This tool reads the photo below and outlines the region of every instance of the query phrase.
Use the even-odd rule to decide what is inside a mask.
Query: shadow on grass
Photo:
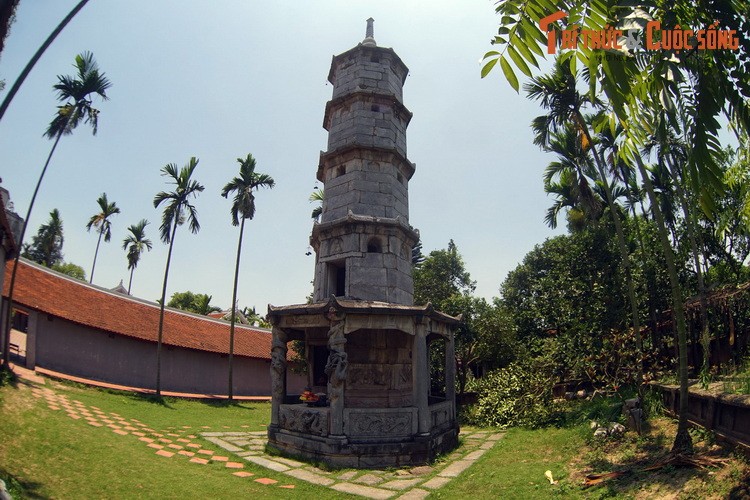
[[[173,398],[166,397],[143,393],[107,390],[106,392],[123,396],[129,399],[140,402],[144,402],[165,408],[175,410],[174,406],[172,406]]]
[[[655,471],[646,471],[642,469],[653,464],[653,460],[630,463],[627,468],[617,467],[623,472],[622,476],[607,481],[602,484],[583,489],[587,492],[600,498],[630,496],[648,491],[661,497],[671,497],[685,491],[689,481],[696,479],[703,484],[710,479],[710,471],[686,467],[676,467],[669,465]]]
[[[6,366],[2,366],[0,369],[0,387],[9,386],[14,388],[14,389],[18,387],[19,379],[17,375],[12,371],[12,369]]]
[[[0,467],[0,477],[5,483],[6,489],[12,498],[21,499],[19,498],[40,499],[48,499],[49,497],[39,494],[38,491],[41,485],[40,483],[20,480],[10,474],[2,467]]]
[[[197,399],[193,400],[207,406],[214,408],[236,408],[246,410],[256,410],[255,405],[258,403],[254,403],[246,401],[222,399],[215,398],[217,399]]]

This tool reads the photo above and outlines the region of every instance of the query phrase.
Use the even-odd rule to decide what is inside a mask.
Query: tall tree
[[[97,229],[98,235],[97,243],[90,276],[90,283],[93,283],[94,272],[100,244],[103,236],[105,242],[109,242],[111,238],[111,217],[120,213],[120,209],[117,207],[115,202],[109,202],[106,193],[103,193],[97,200],[100,211],[92,216],[86,226],[88,232],[93,227]]]
[[[57,263],[62,261],[63,256],[62,249],[64,241],[63,228],[63,222],[60,216],[58,209],[53,209],[50,213],[50,219],[39,227],[37,234],[33,237],[30,245],[27,245],[23,253],[24,257],[51,268]]]
[[[206,315],[223,310],[219,307],[211,305],[212,296],[204,293],[194,293],[190,290],[185,292],[177,292],[173,293],[167,306],[191,312],[202,315]]]
[[[669,123],[675,123],[680,116],[687,118],[685,134],[691,145],[691,153],[685,168],[684,177],[695,192],[703,210],[713,211],[717,195],[722,189],[718,158],[721,154],[719,114],[724,114],[741,134],[750,131],[750,83],[746,73],[750,57],[750,39],[738,35],[749,30],[747,14],[750,9],[750,1],[716,2],[666,2],[651,0],[625,5],[587,0],[551,1],[543,8],[523,0],[502,0],[496,3],[496,12],[501,15],[500,27],[494,41],[501,49],[486,53],[481,76],[486,76],[498,62],[508,82],[518,91],[519,83],[509,59],[524,75],[533,76],[529,64],[538,68],[537,58],[544,57],[543,49],[552,54],[560,47],[565,33],[598,32],[616,26],[642,34],[648,21],[657,20],[663,26],[718,36],[717,28],[739,37],[737,45],[730,50],[699,50],[694,47],[679,51],[661,46],[660,40],[643,50],[627,47],[621,50],[620,57],[610,57],[610,51],[579,44],[575,50],[568,50],[563,56],[573,69],[579,61],[585,66],[589,77],[589,94],[595,96],[601,90],[606,95],[611,112],[606,124],[613,129],[619,122],[627,136],[619,153],[638,167],[651,203],[670,277],[679,350],[680,401],[678,430],[672,450],[675,454],[692,452],[692,441],[688,432],[687,411],[688,396],[686,323],[672,245],[666,232],[665,213],[660,209],[654,188],[639,150],[649,138],[654,114],[665,114]]]
[[[77,71],[76,76],[58,76],[58,83],[52,87],[57,91],[58,101],[63,102],[44,134],[50,139],[54,139],[53,145],[38,179],[24,221],[19,240],[23,241],[27,227],[37,195],[53,154],[62,136],[72,134],[73,130],[83,121],[91,125],[94,136],[97,130],[99,110],[94,108],[92,98],[94,94],[99,95],[103,100],[107,99],[106,91],[112,84],[99,69],[90,51],[76,56],[74,65]],[[10,315],[16,276],[20,254],[15,259],[9,288],[3,333],[3,364],[7,367],[9,355],[8,351],[10,335]]]
[[[632,265],[621,219],[619,207],[616,203],[613,188],[607,175],[603,157],[593,139],[589,124],[583,115],[585,106],[600,107],[601,103],[595,95],[580,93],[577,88],[577,75],[559,56],[555,62],[554,69],[549,74],[533,77],[524,87],[529,99],[538,100],[548,113],[534,119],[531,126],[535,133],[535,143],[542,145],[549,144],[550,132],[555,133],[572,126],[575,135],[583,150],[591,154],[596,167],[597,179],[604,189],[605,197],[615,229],[616,237],[625,273],[631,312],[631,320],[638,350],[642,351],[639,311],[635,286],[633,280]]]
[[[160,307],[160,314],[157,345],[156,395],[161,397],[161,357],[165,302],[168,278],[175,236],[177,227],[187,221],[190,231],[195,235],[200,229],[196,207],[189,200],[196,198],[198,194],[204,190],[204,186],[192,179],[192,175],[198,163],[198,159],[192,156],[188,163],[180,169],[173,163],[168,164],[161,169],[162,175],[168,178],[168,183],[174,184],[174,190],[167,192],[163,191],[158,193],[153,200],[154,208],[165,204],[160,227],[160,238],[169,247],[164,276]]]
[[[237,250],[236,261],[233,285],[232,308],[230,327],[228,393],[229,400],[233,399],[233,361],[234,339],[236,316],[238,279],[245,220],[253,218],[255,213],[255,197],[253,192],[262,187],[272,189],[276,183],[271,176],[255,171],[256,161],[250,153],[243,159],[239,157],[236,161],[240,164],[239,175],[235,177],[223,187],[221,195],[226,198],[233,192],[234,196],[230,210],[232,224],[240,227]],[[322,197],[322,190],[316,190],[313,194],[320,192]]]
[[[130,271],[130,275],[128,289],[128,294],[130,294],[131,290],[134,271],[140,260],[141,254],[145,251],[149,251],[153,248],[151,240],[145,237],[145,228],[149,223],[146,219],[142,219],[139,223],[129,226],[128,231],[129,233],[123,241],[123,250],[127,250],[126,256],[128,263],[128,268]]]

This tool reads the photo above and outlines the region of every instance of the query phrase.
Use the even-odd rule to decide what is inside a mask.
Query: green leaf
[[[513,87],[516,92],[519,92],[519,82],[512,68],[505,58],[501,55],[500,62],[501,68],[509,84]]]
[[[514,35],[510,40],[512,45],[527,60],[536,67],[539,68],[539,66],[534,56],[529,49],[529,47],[521,41],[518,37]],[[536,48],[536,44],[532,43],[531,46]]]
[[[495,59],[492,59],[484,65],[481,71],[481,78],[485,78],[496,64],[498,60],[498,58],[493,58]],[[485,57],[486,59],[486,54]]]
[[[512,45],[508,45],[508,53],[518,69],[527,76],[530,77],[532,76],[531,72],[528,66],[524,60],[519,54],[513,47]]]

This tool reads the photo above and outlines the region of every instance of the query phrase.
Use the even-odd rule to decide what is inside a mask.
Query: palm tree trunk
[[[604,167],[604,161],[600,157],[589,132],[588,127],[582,115],[577,113],[578,125],[585,135],[592,152],[605,192],[609,209],[614,223],[619,249],[623,263],[628,291],[629,300],[631,308],[631,317],[634,333],[638,360],[636,368],[639,395],[641,394],[643,379],[643,351],[640,327],[638,303],[632,276],[632,267],[621,221],[615,205],[613,194]]]
[[[156,389],[157,398],[161,396],[161,356],[163,333],[163,326],[165,309],[167,284],[172,252],[177,226],[177,222],[179,219],[179,209],[174,219],[174,226],[172,231],[165,270],[160,308],[160,314],[158,335],[157,344]]]
[[[132,267],[129,280],[128,291],[129,296],[131,293],[131,289],[133,276],[135,267]]]
[[[669,275],[675,321],[677,330],[679,367],[678,368],[679,390],[678,429],[672,449],[672,454],[692,453],[692,439],[688,431],[688,422],[687,418],[688,402],[687,338],[685,314],[683,300],[676,268],[674,252],[669,239],[669,234],[651,180],[640,156],[636,154],[635,158],[641,175],[644,181],[651,205],[652,213],[657,224],[657,228]]]
[[[230,324],[230,331],[229,354],[228,359],[229,363],[228,384],[228,398],[231,402],[233,398],[233,363],[234,341],[237,303],[238,278],[240,263],[242,242],[244,230],[245,218],[242,216],[240,226],[240,232],[237,250],[236,264],[234,278],[232,302],[232,310]]]
[[[57,135],[41,173],[39,177],[28,208],[26,216],[23,223],[21,233],[19,239],[17,252],[15,257],[7,301],[7,308],[5,316],[5,322],[2,329],[3,336],[2,343],[2,364],[7,367],[9,362],[9,352],[11,321],[13,301],[13,296],[17,272],[21,253],[21,249],[33,207],[42,182],[47,170],[54,152],[67,125],[60,130]]]
[[[95,266],[97,258],[102,235],[102,231],[100,230],[94,257],[90,278],[90,283],[93,283],[93,281]]]
[[[85,5],[90,0],[81,0],[60,23],[37,51],[14,83],[13,87],[11,88],[0,106],[0,120],[1,120],[10,103],[30,72],[42,55],[69,22]]]

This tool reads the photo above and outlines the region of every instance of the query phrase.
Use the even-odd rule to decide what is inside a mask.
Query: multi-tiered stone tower
[[[373,19],[368,20],[366,38],[359,45],[333,58],[328,78],[333,86],[333,96],[325,108],[324,127],[329,132],[328,149],[320,155],[317,177],[324,185],[324,200],[320,220],[313,228],[311,243],[316,255],[313,304],[269,308],[269,318],[273,325],[272,372],[272,419],[269,428],[269,445],[283,453],[345,467],[383,467],[422,463],[456,445],[458,428],[455,416],[453,329],[458,320],[433,310],[430,305],[413,306],[412,249],[420,236],[408,223],[408,183],[416,168],[406,157],[406,130],[412,115],[403,103],[402,87],[409,71],[393,49],[378,47],[373,36]],[[314,407],[300,402],[298,395],[286,395],[287,341],[302,340],[311,391],[326,396]],[[428,350],[430,342],[445,343],[445,392],[439,396],[431,395]]]

